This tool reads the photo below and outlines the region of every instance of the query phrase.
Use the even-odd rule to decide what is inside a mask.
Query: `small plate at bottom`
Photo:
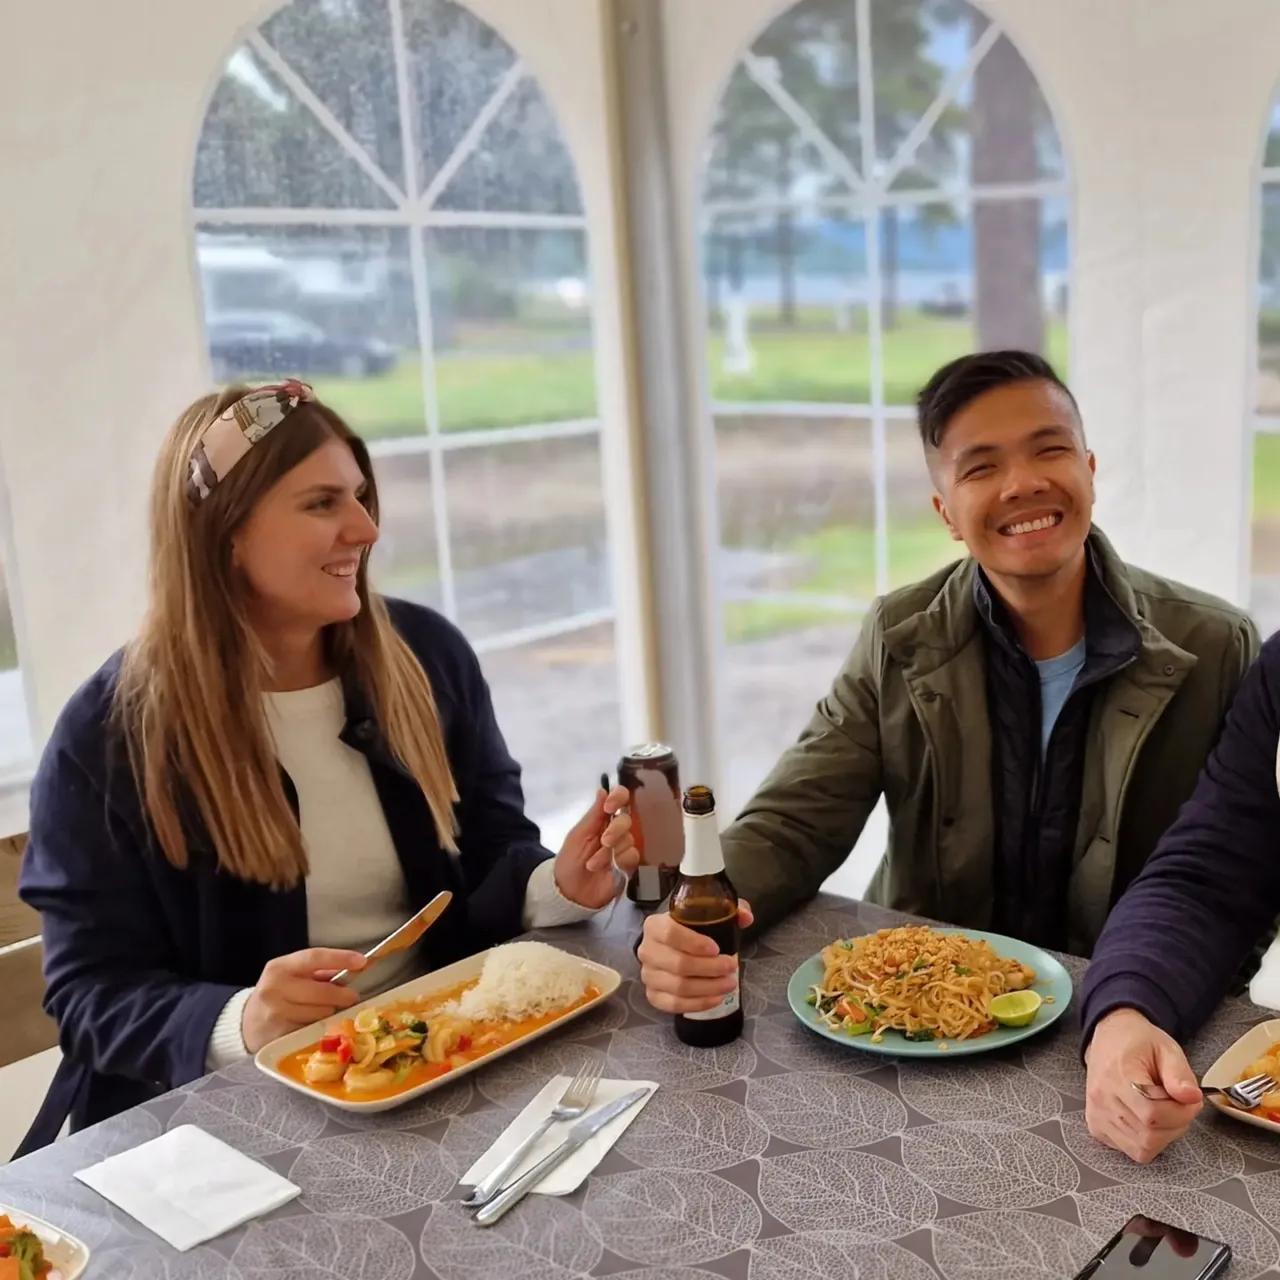
[[[1207,1089],[1221,1089],[1238,1082],[1243,1078],[1250,1063],[1264,1056],[1271,1047],[1280,1042],[1280,1019],[1272,1019],[1255,1025],[1231,1045],[1206,1072],[1200,1084]],[[1210,1093],[1206,1100],[1223,1114],[1235,1120],[1280,1134],[1280,1124],[1236,1107],[1218,1093]]]
[[[49,1223],[20,1209],[0,1203],[0,1215],[7,1215],[15,1226],[28,1228],[41,1240],[47,1261],[53,1265],[53,1271],[46,1273],[46,1280],[77,1280],[85,1271],[91,1254],[88,1246]]]

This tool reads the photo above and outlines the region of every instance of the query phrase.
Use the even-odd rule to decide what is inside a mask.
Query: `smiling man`
[[[869,609],[855,647],[805,729],[723,837],[727,872],[745,899],[743,923],[766,928],[809,899],[848,856],[882,793],[888,802],[892,835],[866,897],[885,906],[1088,955],[1113,903],[1141,868],[1194,786],[1238,684],[1257,651],[1258,633],[1247,616],[1225,602],[1125,564],[1092,522],[1095,465],[1073,395],[1042,358],[1018,350],[967,355],[937,372],[918,396],[918,422],[939,516],[969,557],[917,584],[882,597]],[[706,940],[657,914],[648,919],[638,953],[650,1001],[668,1012],[710,1008],[735,981],[725,957],[706,955]]]

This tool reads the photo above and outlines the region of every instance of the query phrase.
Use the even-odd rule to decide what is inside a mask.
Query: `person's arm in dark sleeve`
[[[181,978],[154,885],[129,827],[111,809],[101,787],[78,760],[55,744],[45,753],[32,786],[29,835],[19,879],[20,897],[40,913],[46,989],[44,1007],[57,1024],[62,1054],[102,1073],[174,1088],[204,1075],[208,1039],[219,1014],[237,987]]]
[[[1219,740],[1204,767],[1197,787],[1143,869],[1113,910],[1100,936],[1083,985],[1082,1014],[1085,1047],[1099,1019],[1117,1008],[1132,1007],[1180,1041],[1192,1036],[1225,995],[1243,959],[1280,912],[1280,794],[1277,790],[1277,750],[1280,743],[1280,637],[1271,638],[1241,684]]]
[[[1237,625],[1221,665],[1222,689],[1221,708],[1224,722],[1244,677],[1258,656],[1261,646],[1261,641],[1256,626],[1246,615]],[[1273,920],[1270,926],[1257,938],[1233,978],[1228,992],[1233,995],[1242,994],[1257,971],[1264,955],[1276,936],[1280,920]]]

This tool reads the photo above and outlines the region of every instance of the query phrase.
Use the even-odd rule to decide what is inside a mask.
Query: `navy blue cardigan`
[[[1132,1007],[1180,1041],[1192,1037],[1232,987],[1234,978],[1260,939],[1267,940],[1280,912],[1280,796],[1277,786],[1277,756],[1280,745],[1280,634],[1271,637],[1240,685],[1219,740],[1204,766],[1198,785],[1140,873],[1114,907],[1096,945],[1083,987],[1082,1014],[1085,1047],[1099,1019],[1117,1008]]]
[[[254,985],[268,960],[309,946],[305,886],[277,892],[220,871],[204,829],[190,823],[188,869],[176,869],[159,853],[110,708],[121,656],[117,653],[73,696],[63,711],[42,756],[31,793],[30,831],[19,882],[20,897],[41,913],[47,1010],[58,1025],[63,1061],[19,1156],[53,1141],[68,1115],[77,1130],[204,1075],[207,1043],[222,1006],[236,990]],[[367,699],[351,680],[344,683],[347,717],[341,741],[366,754],[415,910],[442,888],[454,892],[454,902],[421,943],[426,967],[444,965],[520,934],[526,885],[536,864],[551,856],[524,811],[520,772],[501,736],[477,657],[457,628],[429,609],[388,600],[393,623],[423,665],[433,686],[458,791],[459,859],[441,850],[425,796],[389,752]],[[286,774],[285,789],[297,812],[296,791]]]

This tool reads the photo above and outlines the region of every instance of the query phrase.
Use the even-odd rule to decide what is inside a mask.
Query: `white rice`
[[[589,986],[589,973],[580,960],[545,943],[534,941],[518,941],[494,948],[487,954],[478,982],[441,1010],[474,1021],[515,1020],[537,1016],[563,1008],[581,999]]]

